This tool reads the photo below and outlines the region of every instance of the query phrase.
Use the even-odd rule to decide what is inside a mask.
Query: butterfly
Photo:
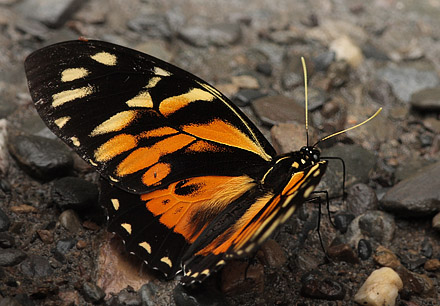
[[[25,61],[25,69],[31,96],[37,110],[48,127],[100,173],[100,202],[108,211],[108,230],[117,233],[123,240],[128,251],[139,256],[151,267],[160,271],[169,279],[183,270],[181,282],[186,285],[202,281],[230,259],[252,254],[309,197],[325,173],[327,161],[320,159],[320,151],[314,146],[306,146],[297,151],[279,155],[251,121],[221,93],[209,84],[188,72],[149,55],[108,42],[79,40],[63,42],[40,49],[29,55]]]

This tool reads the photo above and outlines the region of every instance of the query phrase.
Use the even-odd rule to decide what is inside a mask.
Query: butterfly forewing
[[[170,183],[179,179],[204,175],[239,175],[245,173],[256,176],[256,170],[274,156],[274,150],[252,123],[238,109],[213,87],[189,73],[148,55],[123,47],[96,41],[72,41],[49,46],[30,55],[24,63],[31,95],[41,116],[56,135],[73,147],[81,156],[119,187],[137,193],[142,193]]]

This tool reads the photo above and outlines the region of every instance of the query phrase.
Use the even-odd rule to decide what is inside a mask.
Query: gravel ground
[[[166,1],[78,0],[0,0],[0,305],[353,305],[375,286],[387,305],[440,305],[440,77],[440,1],[383,0],[365,1],[298,1],[170,0]],[[45,45],[79,37],[100,39],[134,48],[173,63],[205,79],[233,100],[259,127],[280,153],[297,150],[305,144],[301,55],[308,61],[312,139],[316,139],[360,122],[383,106],[383,112],[369,124],[321,144],[322,156],[343,158],[347,167],[347,197],[343,200],[336,197],[329,204],[334,227],[324,209],[320,216],[317,203],[306,203],[253,257],[232,261],[197,288],[185,288],[178,284],[178,278],[166,281],[125,251],[120,240],[106,232],[105,212],[98,204],[98,175],[48,130],[36,113],[27,90],[22,62],[29,53]],[[342,167],[337,161],[332,160],[319,189],[336,196],[341,193]],[[317,220],[328,257],[324,256],[316,229]]]

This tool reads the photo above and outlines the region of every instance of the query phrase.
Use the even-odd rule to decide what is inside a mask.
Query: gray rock
[[[265,124],[270,126],[275,125],[279,123],[294,122],[305,123],[304,114],[304,107],[299,105],[296,101],[290,98],[283,96],[279,95],[277,96],[268,96],[260,98],[256,100],[252,103],[252,107],[257,117]]]
[[[23,261],[27,256],[24,252],[18,249],[15,249],[10,248],[6,249],[0,249],[0,266],[7,267],[16,265]]]
[[[362,214],[369,210],[378,210],[378,199],[375,192],[372,188],[365,184],[360,183],[354,185],[347,190],[348,195],[346,200],[347,206],[347,211],[357,216]]]
[[[105,292],[99,287],[95,284],[90,282],[85,282],[82,287],[82,291],[85,298],[89,301],[96,303],[100,302],[105,296]]]
[[[42,137],[30,135],[21,135],[9,139],[9,151],[23,169],[36,178],[46,180],[65,175],[73,167],[73,159],[71,153],[64,144],[58,141],[49,139]]]
[[[179,31],[179,35],[181,39],[192,45],[200,47],[206,47],[210,45],[221,46],[227,46],[236,43],[241,37],[241,27],[237,24],[225,23],[221,23],[206,27],[198,26],[190,26],[184,27]]]
[[[159,14],[149,14],[147,15],[142,15],[133,19],[129,20],[127,24],[128,28],[149,37],[158,38],[170,38],[173,34],[171,30],[170,25],[165,15]]]
[[[9,218],[4,211],[0,208],[0,232],[8,230],[10,225],[10,220]]]
[[[26,275],[30,277],[35,278],[45,277],[50,275],[53,273],[53,269],[50,264],[48,260],[44,257],[37,255],[30,255],[25,261],[20,264],[21,271]]]
[[[415,108],[425,111],[440,111],[440,86],[435,87],[423,89],[412,94],[411,99],[411,105]]]
[[[90,182],[80,178],[74,177],[64,177],[54,182],[51,191],[51,195],[52,201],[56,203],[58,207],[62,210],[70,209],[79,210],[93,206],[98,206],[98,198],[99,192],[98,187],[94,184]]]
[[[61,225],[71,233],[76,233],[82,229],[82,226],[80,221],[77,215],[73,210],[69,209],[60,214],[59,219]]]
[[[385,194],[380,203],[384,210],[392,212],[396,214],[410,217],[419,216],[428,216],[440,211],[440,174],[440,162],[437,163],[424,168],[416,174],[398,183]]]

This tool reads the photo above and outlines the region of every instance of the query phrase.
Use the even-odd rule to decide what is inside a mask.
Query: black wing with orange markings
[[[100,41],[78,41],[59,43],[34,52],[25,60],[25,68],[32,98],[39,113],[54,133],[77,151],[84,159],[97,168],[100,173],[122,189],[137,193],[143,193],[171,183],[179,179],[205,175],[239,175],[246,173],[255,176],[254,170],[272,159],[275,153],[272,147],[247,117],[223,95],[211,86],[188,72],[148,55],[123,47]]]
[[[128,251],[141,257],[152,267],[171,277],[183,269],[184,275],[181,281],[185,284],[202,281],[213,271],[224,264],[226,259],[252,253],[278,228],[310,194],[319,182],[326,168],[326,161],[319,161],[319,152],[311,147],[277,157],[273,148],[246,116],[225,97],[210,85],[191,74],[172,65],[150,56],[121,46],[99,41],[70,41],[53,45],[34,52],[25,60],[25,69],[32,98],[40,115],[51,130],[102,174],[100,202],[107,208],[109,219],[109,230],[121,236]]]

